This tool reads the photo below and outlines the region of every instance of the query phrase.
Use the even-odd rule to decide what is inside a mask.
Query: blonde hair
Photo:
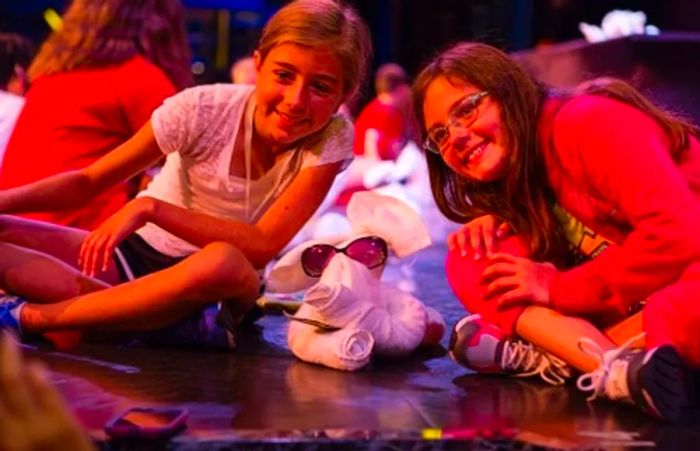
[[[190,55],[185,33],[183,5],[178,0],[74,0],[64,15],[61,28],[51,34],[42,46],[29,69],[30,81],[40,77],[83,67],[93,67],[118,63],[140,54],[163,70],[178,89],[192,85],[192,77],[189,69]]]
[[[369,61],[372,55],[372,49],[369,31],[365,22],[352,7],[335,0],[295,0],[285,6],[272,16],[265,26],[257,49],[263,61],[273,48],[281,44],[291,43],[307,47],[326,46],[333,50],[340,61],[343,71],[343,83],[344,93],[350,102],[357,96],[365,80]]]

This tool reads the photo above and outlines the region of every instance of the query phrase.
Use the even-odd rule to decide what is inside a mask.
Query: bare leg
[[[0,288],[32,299],[38,302],[53,302],[120,283],[117,267],[112,261],[105,272],[98,273],[95,279],[84,276],[77,269],[77,258],[80,247],[88,232],[81,230],[5,215],[0,216]]]
[[[560,358],[579,370],[583,372],[589,372],[598,368],[601,364],[596,358],[582,351],[578,345],[580,337],[586,337],[592,340],[604,351],[613,349],[617,346],[605,335],[591,323],[581,318],[565,316],[553,310],[536,306],[532,306],[525,309],[518,319],[516,326],[516,331],[519,336]]]
[[[0,241],[0,287],[10,293],[19,295],[38,303],[49,303],[63,300],[109,287],[110,285],[100,280],[88,277],[73,267],[52,256],[30,249],[6,243]]]
[[[74,329],[109,331],[140,331],[157,329],[173,323],[201,308],[219,300],[233,298],[241,307],[250,308],[257,297],[259,279],[256,271],[239,250],[226,243],[212,243],[174,266],[126,283],[56,303],[47,305],[27,303],[21,313],[21,326],[25,332],[38,333],[55,330]]]

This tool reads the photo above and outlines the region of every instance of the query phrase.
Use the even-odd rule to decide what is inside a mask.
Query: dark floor
[[[700,440],[699,415],[689,414],[680,425],[671,426],[656,422],[631,407],[599,401],[590,406],[574,387],[551,387],[535,381],[472,375],[451,361],[443,348],[424,351],[406,360],[378,360],[365,370],[350,374],[304,363],[295,359],[285,345],[286,320],[281,316],[266,316],[251,330],[245,333],[239,350],[231,354],[167,349],[121,348],[103,345],[85,345],[75,355],[28,347],[29,353],[46,361],[53,371],[55,383],[93,436],[99,440],[106,438],[101,427],[114,415],[132,406],[175,405],[188,407],[190,414],[187,430],[169,443],[176,449],[220,449],[242,445],[258,449],[286,447],[317,449],[326,445],[334,449],[465,449],[465,443],[420,441],[422,436],[435,436],[435,428],[471,440],[471,449],[517,448],[530,449],[539,447],[572,448],[660,447],[666,449],[696,449]],[[444,248],[434,247],[420,253],[414,263],[419,298],[441,311],[451,327],[464,313],[447,287],[441,268]]]

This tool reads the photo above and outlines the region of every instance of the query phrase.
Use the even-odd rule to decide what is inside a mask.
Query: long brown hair
[[[492,214],[511,224],[515,232],[525,237],[530,246],[533,256],[561,263],[566,260],[566,246],[564,237],[550,206],[552,197],[547,181],[542,155],[538,152],[537,126],[539,116],[546,90],[540,85],[523,69],[498,49],[480,43],[459,43],[442,52],[423,69],[413,85],[415,110],[420,124],[422,136],[426,136],[423,109],[425,94],[429,84],[437,77],[443,76],[456,82],[467,82],[489,93],[491,98],[501,105],[501,120],[504,125],[506,144],[511,150],[506,177],[502,180],[486,183],[470,180],[456,173],[446,165],[440,156],[426,152],[433,195],[440,210],[451,220],[464,223],[483,215]]]
[[[498,49],[480,43],[459,43],[442,52],[421,71],[413,86],[415,111],[420,123],[422,136],[426,136],[423,108],[426,90],[431,82],[440,75],[456,82],[467,82],[489,93],[491,97],[501,105],[501,120],[506,131],[506,144],[512,150],[504,180],[487,183],[472,181],[452,171],[440,156],[426,152],[433,195],[440,210],[449,218],[458,222],[466,222],[486,214],[494,215],[511,224],[515,232],[526,239],[534,258],[548,260],[562,266],[571,263],[570,247],[552,210],[554,197],[549,185],[542,153],[539,147],[538,124],[544,101],[550,92],[506,54]],[[697,135],[698,129],[690,123],[654,105],[633,87],[624,81],[610,78],[600,78],[581,85],[570,91],[560,91],[556,95],[567,97],[580,94],[604,95],[631,105],[648,114],[659,123],[671,140],[672,155],[678,156],[688,147],[690,134]]]
[[[82,67],[92,67],[118,63],[140,54],[163,70],[178,89],[192,85],[192,76],[189,69],[190,53],[185,32],[183,7],[179,0],[74,0],[64,15],[61,28],[50,35],[40,49],[29,70],[30,81],[39,77]]]
[[[372,50],[370,34],[365,22],[352,7],[335,0],[295,0],[286,5],[273,15],[265,26],[257,49],[263,60],[275,46],[285,43],[292,43],[307,47],[327,46],[333,50],[341,63],[343,71],[343,86],[347,101],[351,103],[358,94],[366,79],[368,65],[372,55]]]

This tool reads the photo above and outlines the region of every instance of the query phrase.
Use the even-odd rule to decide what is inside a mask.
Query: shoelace
[[[611,399],[619,399],[629,396],[628,390],[622,388],[620,384],[607,384],[610,391],[606,393],[606,382],[610,379],[611,375],[620,374],[624,374],[624,368],[628,363],[618,358],[629,349],[634,342],[644,337],[646,332],[642,332],[636,336],[631,337],[618,348],[613,350],[605,351],[595,342],[588,338],[584,337],[579,340],[578,346],[583,352],[596,358],[599,362],[599,368],[595,370],[580,376],[577,381],[577,388],[582,391],[592,391],[592,394],[586,400],[591,401],[604,394]],[[626,380],[624,384],[626,387]]]
[[[539,375],[543,380],[551,385],[563,385],[571,375],[571,370],[568,364],[562,360],[528,343],[518,340],[509,340],[505,342],[501,362],[501,367],[510,371],[523,371],[513,376],[520,377],[526,377],[535,375]]]

